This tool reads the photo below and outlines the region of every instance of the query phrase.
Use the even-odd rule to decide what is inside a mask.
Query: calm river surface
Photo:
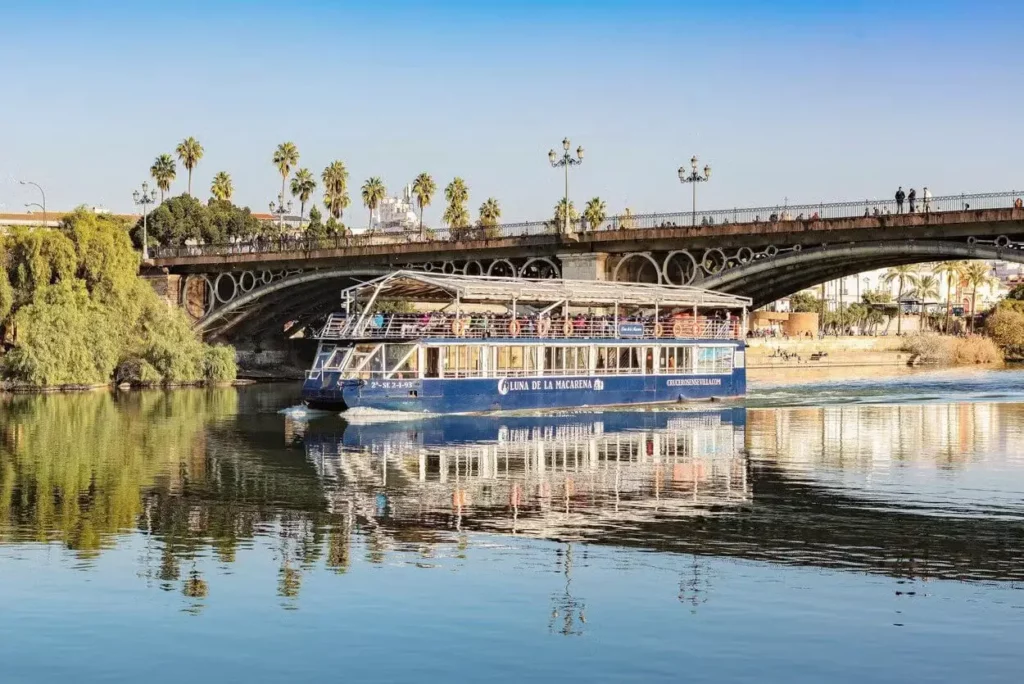
[[[872,381],[755,386],[744,404],[707,404],[687,410],[564,413],[544,416],[462,417],[350,426],[335,415],[296,416],[298,388],[290,385],[211,390],[0,398],[0,683],[25,682],[535,681],[880,682],[1020,682],[1024,665],[1024,371],[970,371],[907,375]]]

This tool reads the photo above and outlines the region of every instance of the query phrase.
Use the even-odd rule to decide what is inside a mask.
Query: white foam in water
[[[278,411],[279,414],[285,415],[293,419],[312,418],[318,416],[329,414],[331,412],[314,409],[311,409],[302,405],[284,408]]]
[[[354,407],[340,414],[346,421],[352,424],[369,424],[379,422],[391,422],[417,420],[432,417],[437,414],[423,412],[391,411],[366,407]]]

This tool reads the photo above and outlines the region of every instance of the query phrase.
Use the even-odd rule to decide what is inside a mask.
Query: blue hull
[[[357,407],[367,407],[381,410],[436,413],[469,413],[539,409],[610,406],[672,402],[744,396],[746,380],[744,368],[736,368],[729,375],[634,375],[516,378],[386,380],[341,380],[338,372],[324,372],[323,377],[307,381],[303,389],[303,400],[312,407],[339,410]]]

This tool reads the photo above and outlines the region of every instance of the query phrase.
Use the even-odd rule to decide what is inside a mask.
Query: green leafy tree
[[[598,197],[593,197],[585,206],[583,216],[590,230],[596,230],[604,221],[606,217],[606,204]]]
[[[917,265],[909,264],[889,268],[883,276],[882,281],[885,285],[890,285],[895,281],[898,285],[898,290],[896,302],[897,306],[897,335],[901,334],[902,314],[902,303],[907,285],[916,286],[918,279]]]
[[[347,230],[344,225],[332,216],[328,220],[325,227],[327,235],[332,236],[343,236],[347,234]]]
[[[321,240],[327,237],[327,230],[322,221],[322,216],[318,208],[314,205],[311,209],[310,214],[309,221],[306,227],[306,234],[309,239],[314,240]]]
[[[964,279],[968,285],[972,287],[971,306],[971,315],[969,325],[969,330],[973,333],[975,325],[975,319],[977,314],[976,305],[977,291],[980,288],[992,285],[998,282],[991,274],[991,269],[986,262],[975,261],[968,264],[964,270]]]
[[[311,197],[316,187],[316,182],[311,172],[306,168],[302,168],[297,171],[291,183],[291,194],[300,200],[300,220],[305,216],[305,206]]]
[[[176,168],[174,159],[168,154],[162,154],[157,157],[150,169],[151,176],[155,181],[160,192],[161,196],[161,204],[164,200],[164,196],[170,189],[171,184],[176,177]]]
[[[341,219],[344,210],[349,206],[350,200],[347,190],[347,185],[349,174],[343,162],[335,161],[325,168],[321,175],[324,191],[324,205],[333,219]]]
[[[985,328],[988,335],[1000,346],[1011,348],[1018,352],[1024,347],[1024,313],[1011,307],[1000,306],[985,320]]]
[[[282,177],[281,196],[281,202],[284,203],[286,185],[287,179],[293,167],[297,164],[299,157],[299,153],[294,143],[290,142],[282,142],[276,149],[272,158],[273,163]]]
[[[221,201],[231,201],[233,194],[233,185],[230,175],[223,171],[216,173],[211,184],[211,193],[214,198]]]
[[[470,222],[469,213],[466,207],[469,197],[468,187],[462,178],[456,177],[445,188],[445,197],[447,205],[443,215],[443,220],[449,227],[453,239],[462,239],[465,235]]]
[[[790,304],[790,310],[794,312],[820,312],[822,309],[819,298],[808,292],[799,292],[789,296]]]
[[[188,137],[178,144],[175,151],[179,159],[188,172],[188,179],[187,194],[191,196],[191,188],[192,172],[202,158],[204,151],[202,145],[193,137]]]
[[[363,203],[369,211],[368,224],[368,230],[372,225],[372,215],[386,195],[386,189],[382,181],[379,177],[370,177],[363,185],[361,189],[361,194]]]
[[[412,188],[413,193],[416,198],[419,210],[420,218],[419,225],[421,236],[424,232],[423,215],[423,209],[431,203],[433,196],[436,192],[436,184],[430,175],[424,172],[419,174],[414,180]]]
[[[949,261],[942,262],[933,266],[932,271],[936,276],[945,277],[947,285],[947,294],[943,330],[945,334],[949,334],[949,319],[952,307],[952,300],[954,292],[954,285],[959,284],[963,279],[966,262],[960,261]]]
[[[251,212],[248,207],[239,207],[226,200],[217,200],[213,199],[205,206],[210,226],[207,234],[222,240],[229,238],[250,239],[261,233],[261,223]]]

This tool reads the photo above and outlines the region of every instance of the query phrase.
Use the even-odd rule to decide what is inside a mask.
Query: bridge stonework
[[[172,254],[160,253],[153,264],[180,278],[178,299],[208,337],[230,338],[310,323],[338,307],[338,291],[353,282],[403,268],[436,272],[536,278],[600,279],[700,286],[753,298],[755,307],[828,280],[868,270],[902,264],[958,259],[1000,259],[1024,262],[1024,208],[1006,207],[956,210],[914,214],[762,221],[696,226],[624,227],[565,235],[555,232],[488,238],[460,237],[459,241],[364,235],[327,244],[285,246],[280,251],[248,251],[247,247],[183,248]]]

